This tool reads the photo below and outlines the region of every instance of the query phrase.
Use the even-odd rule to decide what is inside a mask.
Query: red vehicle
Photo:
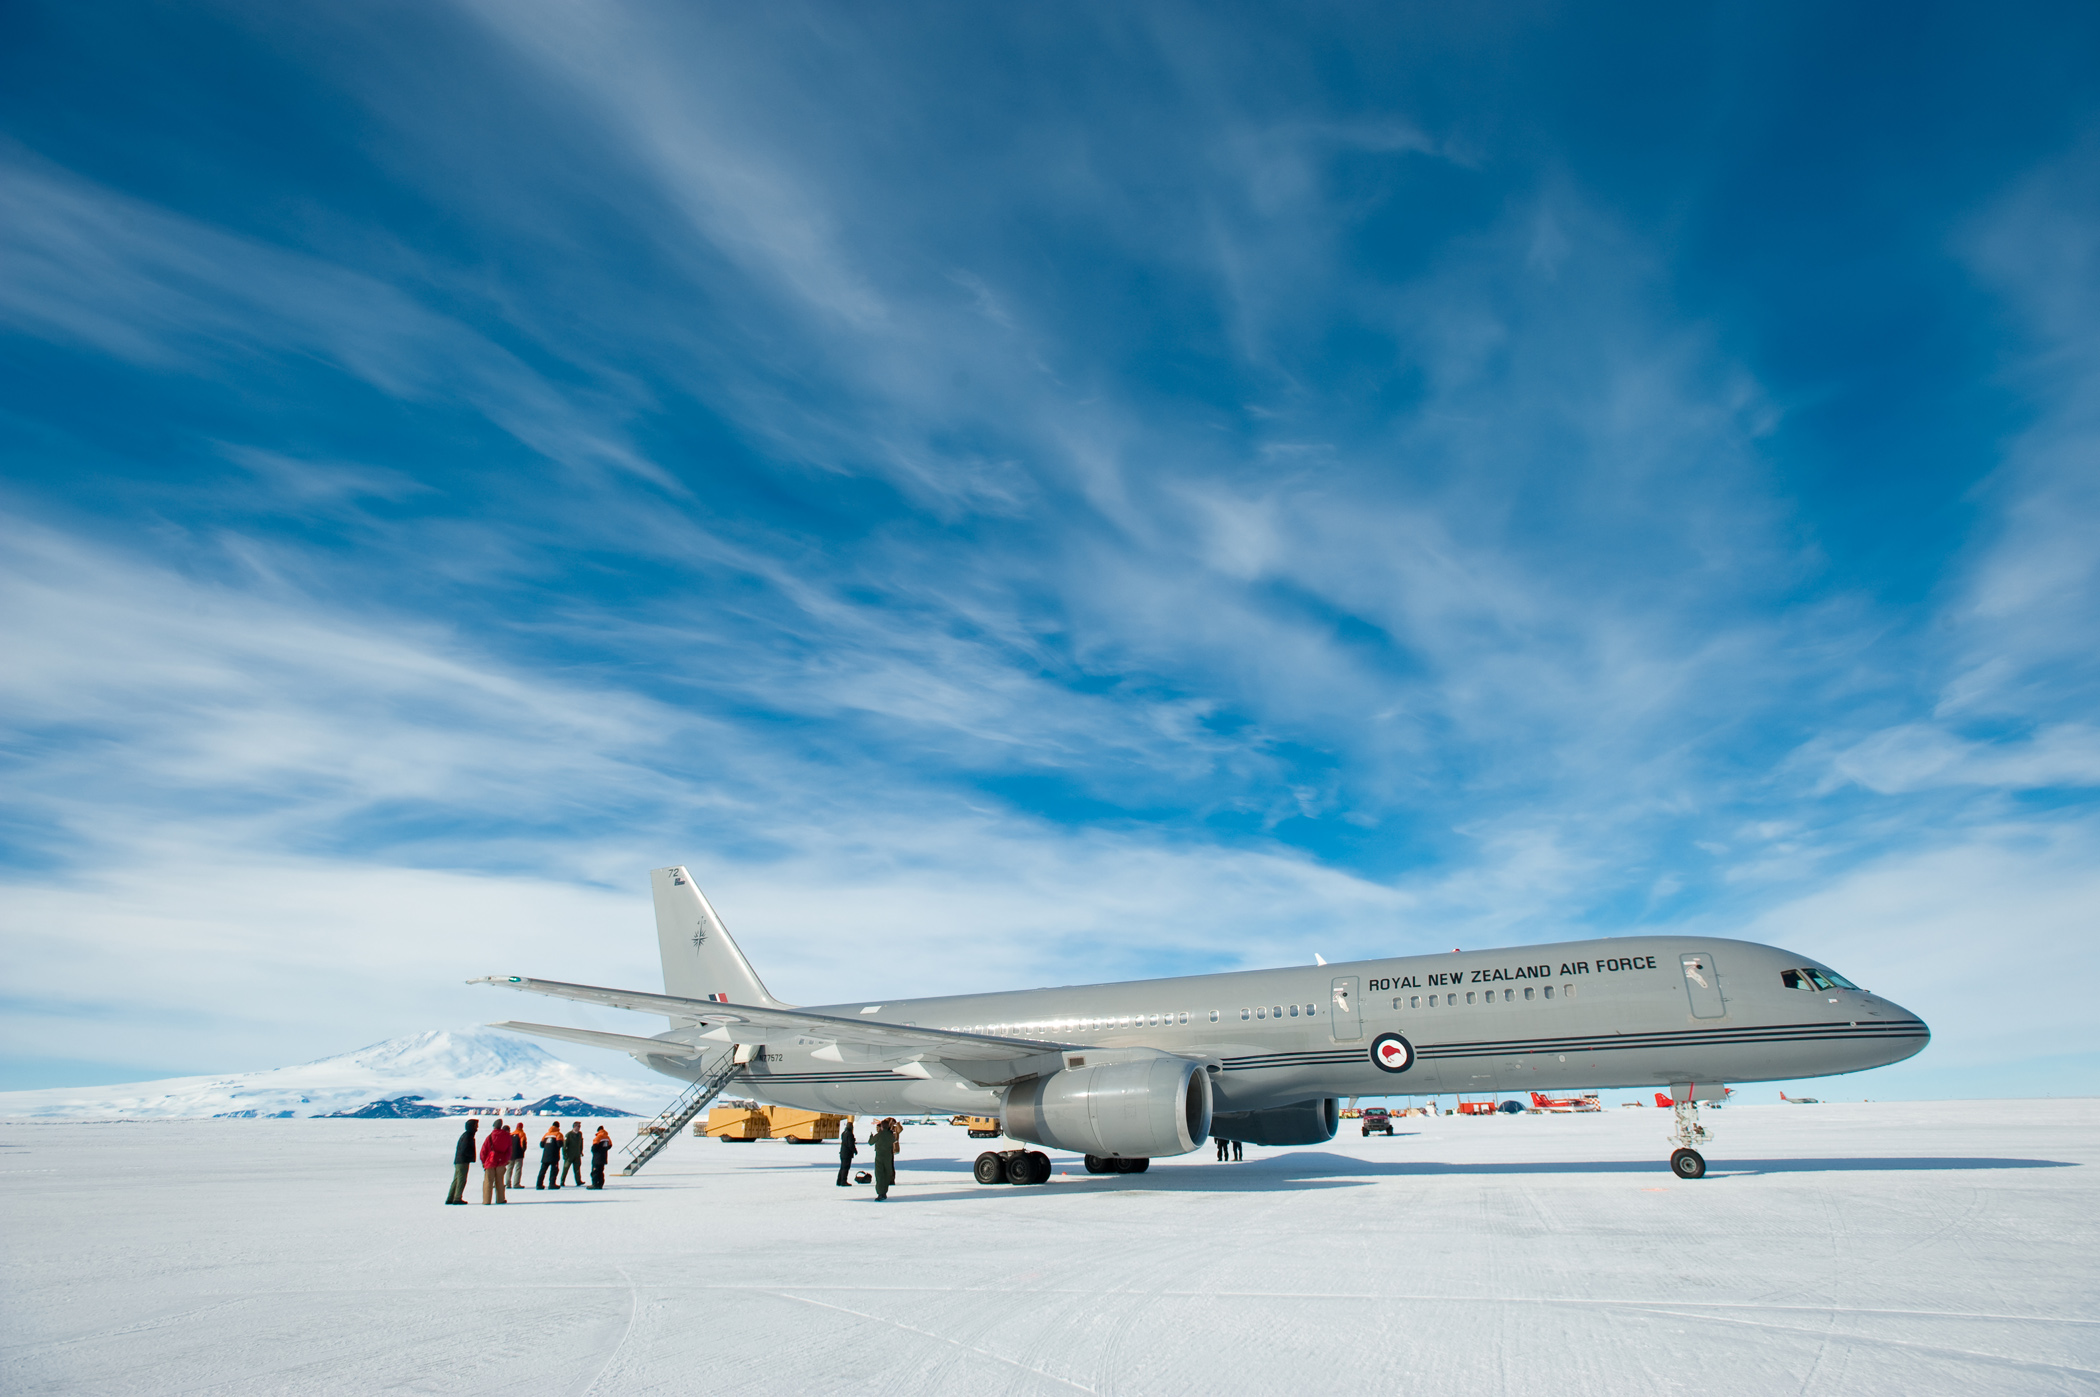
[[[1531,1092],[1532,1110],[1558,1112],[1585,1112],[1601,1110],[1601,1102],[1596,1095],[1562,1098],[1549,1098],[1537,1092]]]
[[[1367,1137],[1375,1131],[1391,1137],[1394,1133],[1390,1112],[1387,1108],[1371,1107],[1362,1109],[1360,1117],[1363,1137]]]

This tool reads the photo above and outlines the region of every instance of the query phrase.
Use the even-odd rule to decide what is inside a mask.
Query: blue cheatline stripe
[[[1892,1034],[1849,1034],[1790,1034],[1784,1038],[1704,1038],[1698,1042],[1603,1042],[1570,1048],[1537,1048],[1536,1052],[1667,1052],[1684,1048],[1757,1048],[1792,1042],[1857,1042],[1864,1039],[1884,1043],[1899,1037]],[[1532,1048],[1425,1048],[1419,1053],[1424,1061],[1455,1061],[1485,1057],[1530,1057]],[[1904,1034],[1899,1038],[1924,1038],[1924,1034]]]
[[[1674,1048],[1724,1043],[1733,1044],[1848,1038],[1886,1039],[1928,1036],[1925,1029],[1881,1029],[1832,1027],[1806,1030],[1781,1031],[1750,1029],[1713,1031],[1693,1036],[1669,1035],[1631,1035],[1582,1039],[1482,1041],[1437,1044],[1422,1048],[1421,1052],[1508,1053],[1610,1050],[1631,1047]]]
[[[1617,1047],[1638,1044],[1672,1046],[1717,1041],[1739,1041],[1758,1038],[1787,1039],[1804,1033],[1849,1036],[1920,1036],[1928,1031],[1920,1021],[1907,1021],[1888,1024],[1835,1023],[1759,1026],[1724,1025],[1709,1029],[1597,1034],[1514,1040],[1463,1040],[1433,1045],[1440,1050],[1564,1051],[1592,1047]]]
[[[1443,1046],[1493,1046],[1510,1043],[1577,1042],[1619,1042],[1633,1039],[1694,1040],[1720,1034],[1753,1033],[1778,1034],[1812,1030],[1828,1030],[1913,1033],[1925,1031],[1925,1025],[1917,1020],[1887,1022],[1824,1021],[1809,1023],[1771,1025],[1722,1025],[1701,1029],[1661,1030],[1633,1033],[1600,1033],[1563,1036],[1551,1039],[1492,1040],[1468,1040]]]

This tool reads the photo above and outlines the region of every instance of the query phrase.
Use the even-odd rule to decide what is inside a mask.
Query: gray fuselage
[[[1146,1047],[1207,1061],[1217,1111],[1261,1110],[1320,1097],[1514,1092],[1786,1080],[1858,1071],[1906,1059],[1926,1046],[1930,1031],[1914,1014],[1865,990],[1814,987],[1804,968],[1829,976],[1821,962],[1767,945],[1706,937],[1624,937],[1526,947],[977,995],[809,1007],[815,1013],[1094,1047]],[[930,1112],[999,1115],[1004,1093],[949,1074],[937,1063],[908,1066],[910,1077],[877,1060],[812,1040],[766,1043],[736,1087],[781,1105],[853,1114]],[[669,1076],[695,1077],[694,1063],[652,1056],[649,1064]],[[1390,1034],[1381,1055],[1399,1071],[1378,1066],[1373,1051]]]

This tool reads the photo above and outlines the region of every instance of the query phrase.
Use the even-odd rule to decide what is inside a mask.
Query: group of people
[[[530,1140],[523,1121],[508,1129],[498,1120],[484,1140],[476,1141],[481,1124],[478,1118],[469,1118],[455,1146],[453,1180],[444,1203],[464,1206],[470,1169],[478,1161],[482,1167],[482,1204],[505,1204],[507,1187],[522,1187],[522,1174]],[[585,1145],[580,1119],[565,1135],[557,1119],[540,1139],[541,1161],[535,1189],[560,1189],[568,1179],[588,1189],[603,1189],[607,1160],[613,1144],[609,1131],[601,1124],[590,1144],[591,1182],[584,1185],[581,1169]]]
[[[506,1204],[508,1187],[522,1187],[522,1173],[529,1148],[529,1135],[522,1121],[507,1129],[499,1120],[484,1139],[478,1139],[481,1121],[469,1117],[455,1146],[453,1179],[444,1203],[459,1206],[468,1203],[466,1195],[471,1167],[478,1161],[482,1168],[482,1204]],[[582,1121],[577,1121],[565,1134],[558,1119],[539,1137],[540,1163],[534,1189],[559,1189],[569,1182],[594,1190],[603,1188],[612,1138],[601,1124],[589,1146],[591,1161],[589,1184],[584,1183],[580,1167],[585,1147]],[[874,1156],[873,1179],[877,1201],[884,1201],[895,1180],[895,1156],[901,1137],[901,1123],[894,1116],[876,1122],[868,1142]],[[838,1186],[849,1187],[851,1166],[860,1149],[849,1118],[840,1135]]]
[[[869,1140],[874,1157],[872,1180],[876,1189],[876,1201],[885,1201],[889,1190],[895,1180],[894,1158],[901,1135],[901,1123],[894,1117],[877,1121]],[[852,1123],[849,1118],[844,1124],[839,1139],[839,1168],[836,1182],[839,1187],[850,1187],[849,1172],[859,1150]]]
[[[1221,1137],[1213,1137],[1216,1150],[1216,1159],[1220,1162],[1242,1160],[1242,1142]]]

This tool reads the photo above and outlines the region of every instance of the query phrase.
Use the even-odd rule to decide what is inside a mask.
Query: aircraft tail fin
[[[652,890],[662,961],[665,993],[681,997],[744,1004],[756,1007],[788,1007],[770,995],[685,867],[668,867],[651,872]]]

